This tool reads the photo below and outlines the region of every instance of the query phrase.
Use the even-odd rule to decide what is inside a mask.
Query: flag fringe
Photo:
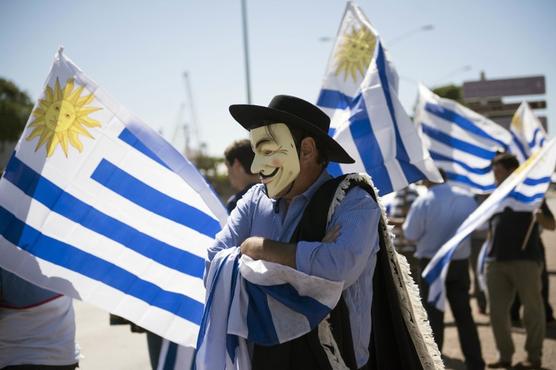
[[[337,188],[329,209],[327,221],[329,223],[336,208],[346,196],[346,192],[352,181],[363,182],[372,187],[377,197],[377,203],[381,211],[380,226],[385,237],[384,243],[394,278],[397,282],[396,287],[404,320],[424,370],[439,370],[444,368],[440,352],[433,336],[427,314],[422,304],[418,287],[411,276],[409,264],[404,256],[398,254],[393,246],[393,240],[394,236],[388,223],[385,209],[378,196],[379,192],[374,185],[370,176],[363,173],[347,175]]]

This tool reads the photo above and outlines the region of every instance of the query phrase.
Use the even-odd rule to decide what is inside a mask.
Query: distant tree
[[[0,78],[0,141],[5,141],[12,142],[17,140],[21,134],[31,112],[34,105],[26,92],[22,91],[12,82],[3,78]]]
[[[223,203],[234,193],[234,192],[225,173],[220,173],[219,168],[224,164],[224,158],[211,156],[205,153],[203,149],[189,158],[217,193]]]
[[[450,85],[441,86],[433,89],[433,92],[441,97],[446,98],[457,101],[458,103],[465,104],[463,97],[462,87],[454,84],[448,84]]]

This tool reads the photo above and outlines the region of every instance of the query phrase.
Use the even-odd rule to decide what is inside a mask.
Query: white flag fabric
[[[195,345],[204,308],[205,294],[203,279],[207,249],[226,218],[225,209],[195,167],[144,123],[111,98],[64,55],[61,48],[57,54],[41,95],[0,181],[0,266],[39,286],[88,302],[131,321],[174,342],[190,346]]]
[[[334,177],[343,173],[364,172],[370,174],[381,196],[403,188],[409,184],[425,178],[437,182],[442,182],[441,177],[420,137],[416,128],[403,108],[397,95],[398,77],[376,33],[360,9],[353,2],[348,2],[347,6],[327,70],[317,105],[331,117],[331,127],[329,134],[344,147],[355,160],[355,164],[343,164],[331,163],[328,169]]]
[[[541,149],[547,139],[547,134],[540,121],[533,112],[527,102],[522,102],[512,119],[510,127],[510,132],[512,136],[512,146],[511,151],[518,159],[520,163],[529,158],[531,154]]]
[[[470,233],[489,219],[494,214],[508,207],[516,211],[532,211],[539,208],[550,183],[550,178],[556,165],[556,139],[552,139],[539,151],[534,154],[508,177],[464,222],[458,229],[453,237],[444,244],[435,255],[427,266],[422,275],[430,286],[428,300],[440,310],[444,310],[446,296],[444,283],[451,258],[463,239],[467,237]]]
[[[420,85],[415,117],[415,121],[421,131],[423,139],[429,151],[437,166],[446,172],[448,180],[466,188],[477,194],[489,193],[496,189],[490,163],[497,151],[511,151],[512,137],[508,130],[479,114],[452,100],[439,97],[424,86]]]

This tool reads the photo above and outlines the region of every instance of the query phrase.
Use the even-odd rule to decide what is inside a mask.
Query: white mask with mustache
[[[285,123],[275,123],[269,125],[263,126],[250,130],[250,140],[255,156],[251,168],[251,172],[259,174],[269,197],[275,199],[279,198],[289,185],[293,183],[298,176],[300,171],[300,165],[297,150],[291,132]]]

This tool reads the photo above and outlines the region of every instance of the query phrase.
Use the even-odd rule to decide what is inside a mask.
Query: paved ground
[[[145,334],[131,333],[128,326],[120,327],[108,326],[108,314],[92,306],[76,301],[77,323],[78,331],[77,335],[84,357],[80,362],[82,370],[133,370],[150,369]],[[448,312],[444,347],[443,351],[446,357],[446,369],[464,370],[465,368],[457,337],[457,331]],[[473,300],[474,314],[479,330],[484,358],[488,363],[497,359],[497,353],[494,344],[488,316],[480,315]],[[552,306],[556,308],[556,232],[544,232],[543,237],[546,247],[548,268],[550,279],[550,299]],[[556,326],[549,329],[544,343],[543,364],[545,369],[556,370]],[[525,358],[526,354],[523,349],[525,337],[523,328],[516,328],[512,331],[517,351],[514,358],[516,362]],[[556,193],[549,197],[549,207],[556,213]]]

